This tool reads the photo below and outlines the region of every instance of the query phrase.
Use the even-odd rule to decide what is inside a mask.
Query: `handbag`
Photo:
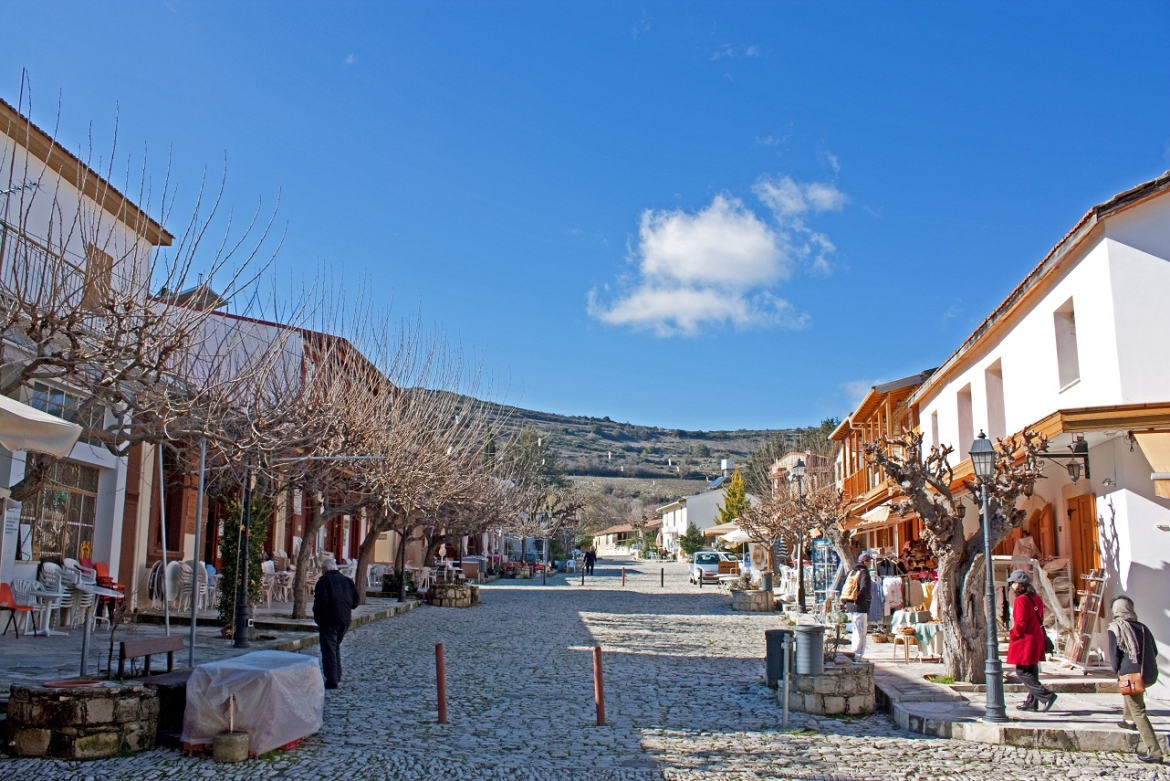
[[[1119,692],[1124,696],[1141,694],[1145,692],[1145,685],[1142,676],[1142,672],[1122,674],[1118,676],[1118,684]],[[1145,628],[1142,624],[1141,650],[1138,654],[1144,654],[1145,648]],[[1144,660],[1139,657],[1139,661],[1144,662]],[[1144,669],[1144,663],[1140,665]]]

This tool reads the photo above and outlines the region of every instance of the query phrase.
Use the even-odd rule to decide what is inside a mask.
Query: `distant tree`
[[[745,482],[743,477],[737,468],[733,473],[724,491],[724,500],[720,508],[719,523],[727,523],[740,517],[749,507]]]
[[[792,449],[792,439],[783,432],[777,432],[748,455],[742,466],[744,477],[748,491],[760,497],[767,496],[771,490],[771,465]]]
[[[711,452],[709,447],[701,442],[692,446],[691,451],[691,455],[700,458],[706,458],[710,457]]]
[[[683,553],[690,556],[704,547],[705,541],[699,529],[691,523],[684,534],[679,539],[679,546]]]
[[[833,417],[823,419],[818,427],[803,429],[797,440],[797,450],[808,452],[828,457],[832,455],[832,441],[829,436],[840,424],[840,419]]]

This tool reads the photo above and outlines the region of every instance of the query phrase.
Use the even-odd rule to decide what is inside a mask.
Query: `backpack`
[[[842,589],[840,597],[840,602],[856,602],[859,594],[859,588],[860,570],[854,570],[848,577]]]

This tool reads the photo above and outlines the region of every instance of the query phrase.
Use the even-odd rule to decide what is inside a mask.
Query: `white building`
[[[148,270],[155,246],[170,246],[173,237],[107,181],[7,103],[0,101],[0,282],[7,295],[74,297],[84,309],[88,298],[101,299],[101,290],[146,288],[136,284]],[[11,507],[5,523],[0,564],[0,581],[7,582],[16,577],[34,577],[40,559],[87,558],[109,564],[111,572],[118,572],[127,484],[127,460],[81,438],[66,458],[50,468],[50,485],[21,507]],[[47,380],[24,385],[15,392],[17,400],[64,419],[76,420],[85,391]],[[28,454],[0,449],[0,486],[12,486],[24,477]],[[2,377],[8,377],[28,354],[29,346],[15,333],[4,334]],[[86,422],[114,425],[114,412],[99,405],[85,413]]]
[[[1170,399],[1170,172],[1092,208],[955,352],[911,396],[926,444],[952,444],[957,478],[971,467],[966,455],[980,430],[994,438],[1031,428],[1049,437],[1051,452],[1069,453],[1069,446],[1082,438],[1087,443],[1089,475],[1073,481],[1063,462],[1050,461],[1031,501],[1027,531],[1046,555],[1068,557],[1078,589],[1081,575],[1099,566],[1107,573],[1106,606],[1113,596],[1126,594],[1134,598],[1139,616],[1151,627],[1161,648],[1170,646]],[[1162,654],[1159,695],[1170,693],[1170,655]]]
[[[700,531],[715,526],[718,522],[725,497],[723,486],[723,479],[717,479],[703,492],[682,498],[656,509],[656,513],[662,517],[662,549],[676,556],[679,552],[679,538],[686,533],[688,526],[693,525]],[[746,495],[749,502],[754,505],[759,503],[758,499],[750,493]]]

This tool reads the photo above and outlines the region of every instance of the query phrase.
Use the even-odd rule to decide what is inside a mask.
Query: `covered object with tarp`
[[[188,745],[210,745],[217,734],[229,732],[229,700],[234,697],[234,729],[249,734],[249,753],[257,757],[319,731],[323,723],[324,685],[316,657],[278,651],[256,651],[236,657],[198,665],[187,682],[187,696],[181,740]]]

